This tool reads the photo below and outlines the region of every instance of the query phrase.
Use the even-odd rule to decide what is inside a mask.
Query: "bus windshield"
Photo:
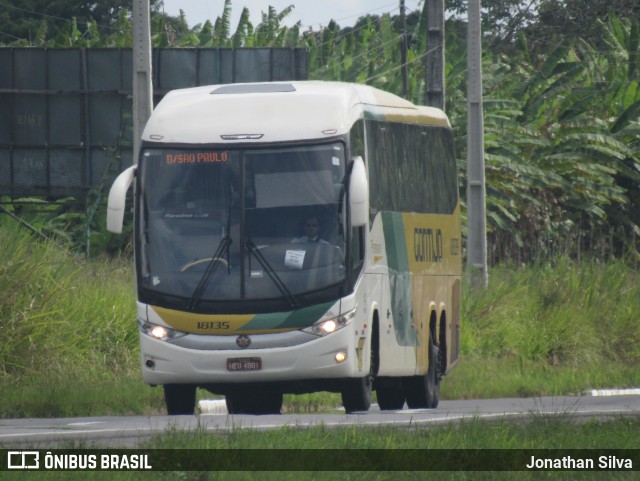
[[[320,145],[265,149],[151,148],[143,150],[140,160],[140,208],[138,222],[140,288],[157,296],[164,294],[184,299],[185,307],[196,310],[202,302],[245,300],[283,299],[292,307],[297,307],[297,296],[337,285],[345,280],[345,229],[343,216],[345,173],[344,147],[341,142]]]

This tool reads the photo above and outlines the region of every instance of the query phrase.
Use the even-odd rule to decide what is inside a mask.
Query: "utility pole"
[[[407,62],[407,51],[408,47],[407,42],[407,30],[406,19],[405,0],[400,0],[400,13],[402,28],[401,51],[401,61],[402,83],[402,95],[405,100],[408,96],[408,85]]]
[[[486,196],[483,133],[484,127],[483,118],[481,48],[481,29],[480,0],[469,0],[467,45],[468,51],[468,114],[467,141],[468,158],[467,173],[467,207],[468,211],[467,262],[474,288],[482,287],[486,290],[488,283],[486,225]]]
[[[133,0],[132,22],[133,26],[133,163],[137,164],[140,147],[142,133],[153,108],[153,97],[151,57],[150,12],[149,0]]]
[[[439,108],[444,110],[445,106],[445,80],[444,76],[445,54],[445,46],[444,5],[444,0],[426,0],[427,16],[427,41],[425,91],[425,105]]]

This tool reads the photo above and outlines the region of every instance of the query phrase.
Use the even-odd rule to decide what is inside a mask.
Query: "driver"
[[[311,216],[305,219],[304,226],[304,235],[300,237],[297,237],[291,240],[291,243],[311,243],[330,244],[326,240],[322,239],[319,234],[320,230],[320,224],[316,216]]]

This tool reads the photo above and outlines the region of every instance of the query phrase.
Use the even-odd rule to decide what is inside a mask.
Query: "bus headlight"
[[[168,327],[155,324],[148,322],[141,323],[141,328],[144,333],[149,336],[156,339],[165,341],[174,339],[185,335],[187,334],[175,330]]]
[[[325,336],[343,328],[348,325],[355,316],[355,309],[345,314],[331,319],[320,321],[307,328],[301,330],[304,332],[310,333],[319,336]]]

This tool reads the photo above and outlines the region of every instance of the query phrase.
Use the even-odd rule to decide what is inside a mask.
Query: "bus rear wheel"
[[[228,414],[248,414],[257,415],[280,414],[283,402],[283,393],[275,389],[267,388],[258,388],[238,387],[230,390],[226,393],[225,398]]]
[[[404,378],[403,383],[407,404],[410,409],[418,409],[422,408],[435,409],[439,403],[440,387],[439,380],[438,367],[439,349],[430,337],[429,354],[429,366],[426,374],[421,376],[415,376]]]
[[[165,402],[168,415],[193,415],[195,410],[196,396],[196,385],[168,384],[163,386]]]

